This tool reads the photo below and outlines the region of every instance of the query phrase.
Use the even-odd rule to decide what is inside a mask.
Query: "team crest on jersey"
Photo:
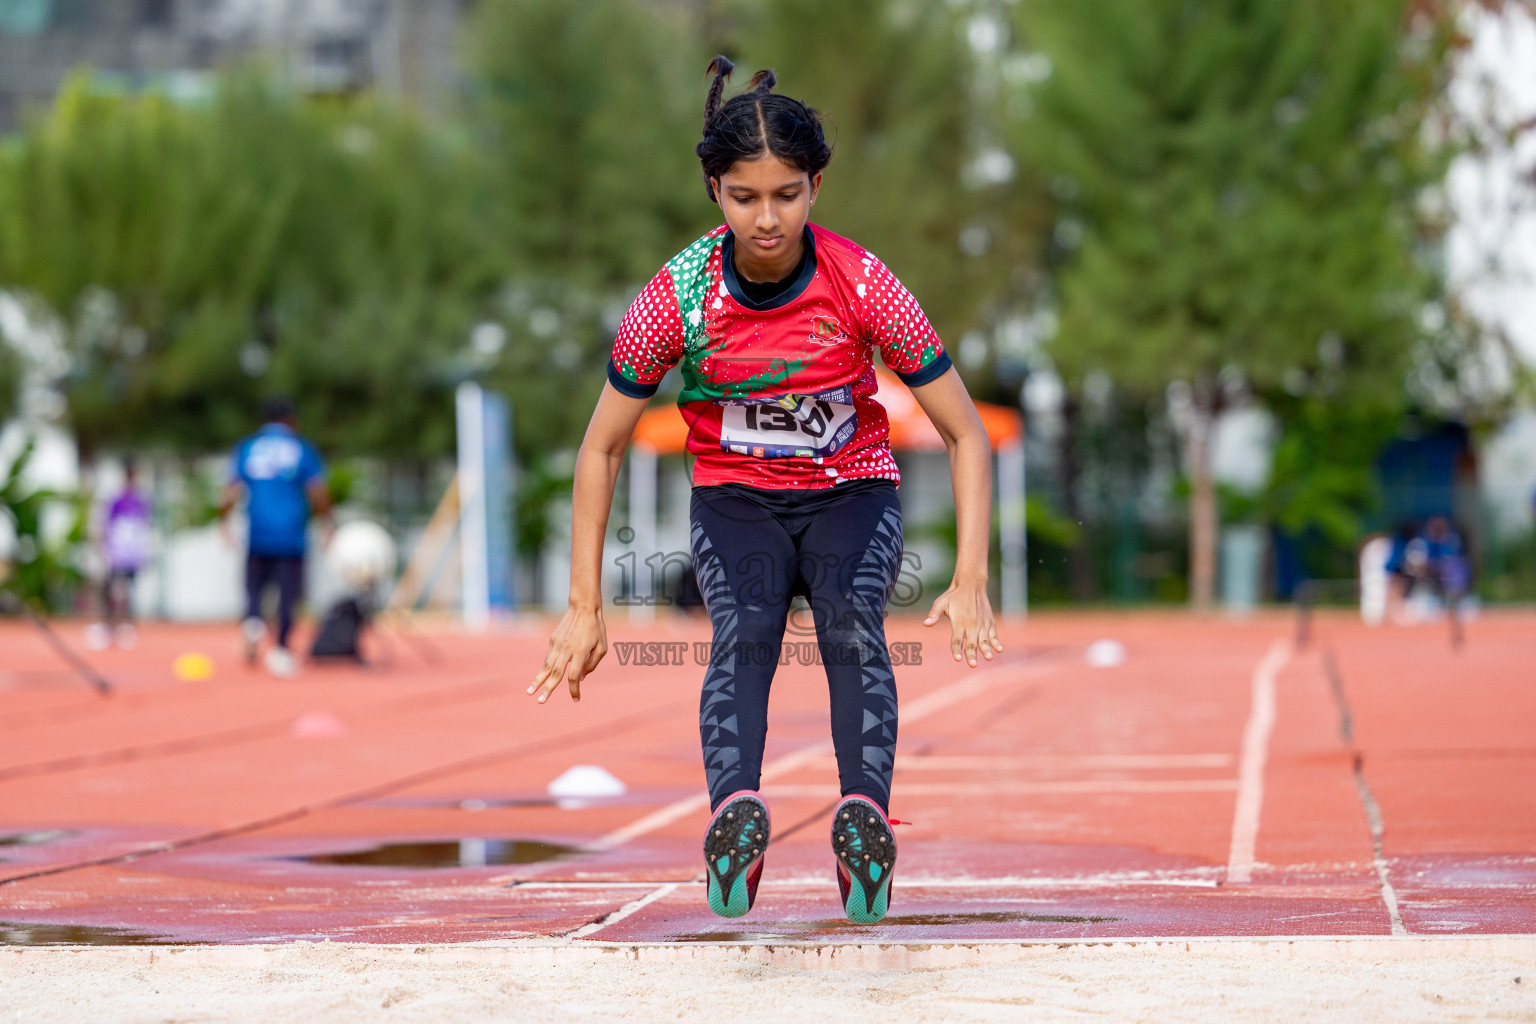
[[[818,315],[812,317],[812,329],[807,341],[813,344],[823,347],[829,347],[845,339],[846,335],[836,318],[825,315]]]

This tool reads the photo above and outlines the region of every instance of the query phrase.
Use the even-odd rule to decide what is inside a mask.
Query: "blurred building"
[[[106,87],[193,97],[206,90],[208,73],[219,66],[248,59],[262,59],[301,92],[340,93],[369,89],[408,98],[428,109],[438,109],[453,95],[458,79],[455,57],[460,27],[474,0],[0,0],[0,133],[15,129],[26,110],[47,105],[73,69],[89,65]]]

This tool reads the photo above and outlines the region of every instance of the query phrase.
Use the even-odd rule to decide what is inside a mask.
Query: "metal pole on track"
[[[111,681],[95,669],[67,644],[29,603],[17,595],[0,591],[0,604],[16,607],[27,620],[37,628],[47,644],[60,658],[66,662],[102,696],[110,696],[116,691]]]
[[[1001,568],[1001,591],[1002,609],[1005,613],[1027,615],[1028,606],[1025,456],[1023,442],[1021,438],[1002,445],[997,452],[997,474]]]

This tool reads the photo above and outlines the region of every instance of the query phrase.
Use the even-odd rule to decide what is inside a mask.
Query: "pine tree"
[[[624,307],[667,259],[715,223],[694,156],[701,121],[703,56],[694,27],[679,11],[643,0],[509,0],[480,5],[468,35],[469,127],[491,166],[498,202],[492,214],[507,278],[497,313],[506,344],[481,371],[487,381],[513,399],[517,444],[526,460],[578,443],[604,381],[603,370]]]
[[[823,113],[834,154],[814,215],[817,222],[862,244],[886,262],[918,299],[947,343],[953,347],[967,331],[990,329],[1010,308],[1020,271],[1031,267],[1043,225],[1034,193],[1020,185],[996,124],[996,98],[988,92],[985,64],[967,40],[968,12],[955,4],[899,4],[876,0],[738,0],[717,4],[712,42],[738,63],[738,86],[754,68],[773,67],[781,92],[804,100]]]
[[[1214,588],[1218,506],[1210,462],[1211,427],[1238,386],[1267,398],[1283,419],[1297,398],[1373,408],[1372,424],[1389,429],[1403,400],[1402,375],[1423,335],[1419,313],[1444,287],[1421,250],[1426,237],[1417,207],[1425,188],[1441,178],[1447,154],[1426,129],[1443,86],[1450,29],[1445,20],[1415,15],[1408,0],[1036,0],[1017,9],[1023,39],[1050,62],[1051,75],[1028,93],[1034,111],[1019,130],[1018,145],[1049,177],[1062,204],[1055,242],[1065,262],[1057,279],[1062,320],[1051,354],[1069,379],[1100,369],[1130,392],[1159,397],[1172,385],[1183,409],[1181,436],[1190,489],[1191,599],[1197,608],[1210,605]]]

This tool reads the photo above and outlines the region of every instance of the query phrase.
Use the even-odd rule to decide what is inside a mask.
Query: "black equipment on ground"
[[[360,651],[359,642],[362,631],[371,617],[362,600],[355,596],[347,596],[334,603],[321,623],[310,650],[310,659],[315,660],[344,659],[360,662],[364,660]]]

